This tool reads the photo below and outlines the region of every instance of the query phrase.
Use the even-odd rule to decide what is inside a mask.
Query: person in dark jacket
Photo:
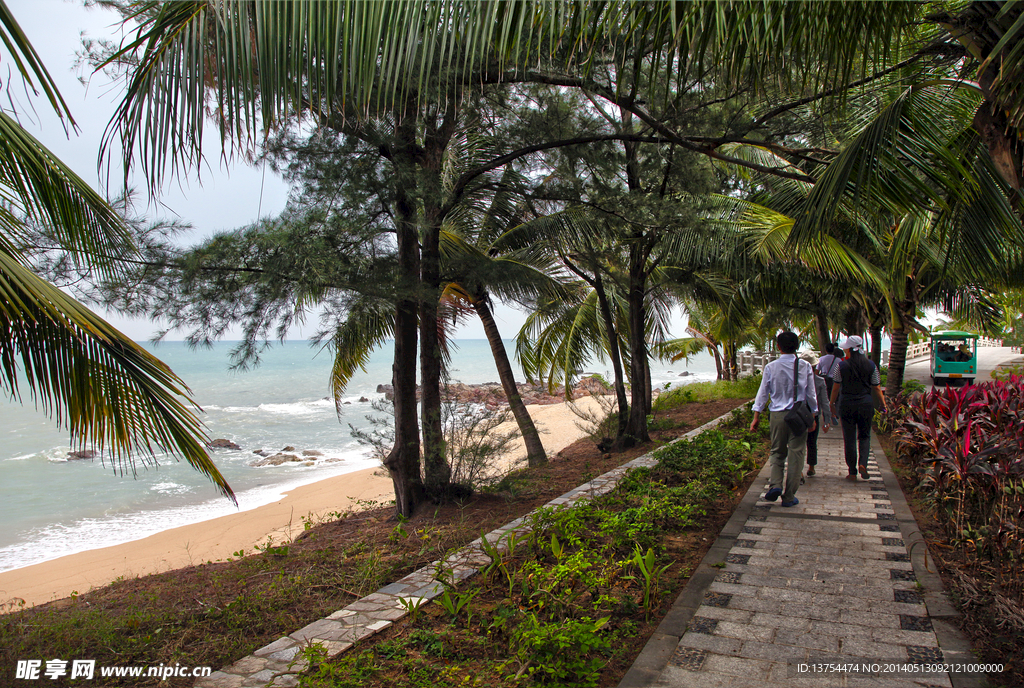
[[[880,374],[876,365],[863,354],[863,339],[858,336],[851,336],[838,345],[846,351],[846,358],[840,362],[833,375],[834,384],[830,396],[830,410],[835,416],[837,399],[841,399],[839,415],[843,431],[845,457],[848,468],[848,480],[856,480],[858,472],[863,479],[869,479],[867,465],[870,448],[871,423],[875,412],[875,402],[884,410],[887,404],[880,388]]]

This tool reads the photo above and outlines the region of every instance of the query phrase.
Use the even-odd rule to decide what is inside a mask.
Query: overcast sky
[[[9,7],[56,82],[78,125],[79,133],[66,136],[59,120],[44,101],[35,102],[35,113],[26,107],[24,93],[16,93],[22,124],[82,177],[102,193],[115,197],[120,190],[120,176],[113,175],[111,188],[105,188],[98,172],[97,159],[101,137],[121,95],[120,87],[110,84],[104,75],[74,70],[75,54],[81,47],[82,37],[119,39],[117,14],[99,8],[85,9],[80,0],[7,0]],[[263,217],[276,215],[284,208],[288,193],[287,185],[269,170],[238,163],[225,166],[219,158],[220,145],[212,125],[203,144],[208,157],[199,182],[195,171],[165,185],[157,202],[149,205],[146,215],[175,218],[191,224],[195,229],[188,239],[190,244],[217,232],[239,228]],[[135,340],[149,339],[160,326],[147,320],[130,320],[113,313],[103,313],[111,322]],[[502,336],[512,338],[525,321],[525,314],[500,306],[495,313]],[[463,326],[455,336],[462,338],[484,338],[483,330],[475,320]],[[137,183],[141,212],[146,198],[144,184]],[[167,340],[182,339],[185,333],[172,331]],[[0,48],[5,63],[4,78],[10,68],[10,62]],[[295,331],[289,337],[304,338],[303,331]],[[87,85],[80,84],[79,77],[86,79]],[[20,88],[20,81],[16,80],[11,85]],[[681,321],[677,335],[682,336]]]

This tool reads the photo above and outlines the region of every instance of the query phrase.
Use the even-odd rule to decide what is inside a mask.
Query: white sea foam
[[[193,488],[173,482],[161,482],[150,487],[150,490],[158,493],[171,495],[178,494],[185,494],[193,492]]]

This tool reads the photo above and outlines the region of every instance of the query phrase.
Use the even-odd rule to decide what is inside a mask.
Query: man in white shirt
[[[786,412],[797,403],[806,401],[812,413],[818,416],[818,407],[811,365],[795,356],[800,340],[795,333],[787,331],[779,334],[776,339],[781,356],[765,366],[760,386],[753,403],[754,418],[749,429],[754,432],[760,420],[761,411],[767,406],[770,413],[770,433],[771,447],[769,459],[771,467],[770,484],[764,498],[768,501],[776,501],[781,495],[783,508],[794,506],[800,502],[796,496],[804,466],[807,432],[794,435],[785,421]],[[796,397],[794,400],[794,372],[796,379]]]

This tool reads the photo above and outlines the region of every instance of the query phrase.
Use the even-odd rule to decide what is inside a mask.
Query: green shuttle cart
[[[937,386],[959,386],[973,383],[977,375],[977,342],[979,335],[961,331],[947,331],[931,333],[930,371],[933,384]]]

